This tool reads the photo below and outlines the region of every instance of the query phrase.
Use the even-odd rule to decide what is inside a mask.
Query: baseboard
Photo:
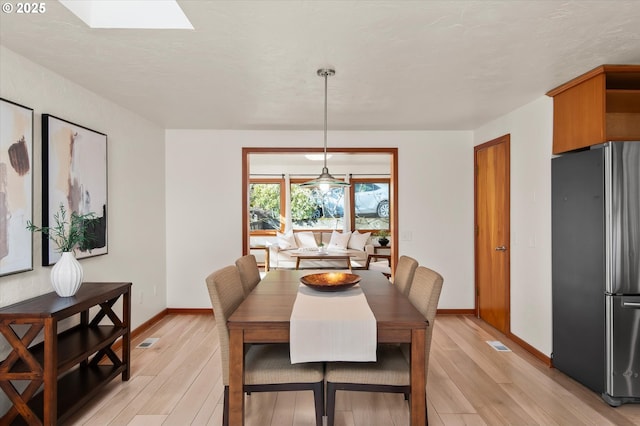
[[[167,315],[171,314],[194,315],[212,315],[212,309],[206,308],[167,308],[156,315],[141,325],[131,332],[131,340],[147,330]],[[549,367],[553,367],[551,359],[517,336],[509,332],[507,336],[525,350]],[[437,309],[437,315],[475,315],[475,309]],[[121,339],[113,345],[115,350],[121,346]]]
[[[164,309],[164,310],[160,312],[139,326],[135,329],[131,331],[130,340],[133,341],[135,337],[143,333],[154,325],[158,322],[168,314],[168,309]],[[122,345],[122,339],[119,339],[114,343],[113,348],[114,350],[119,349]]]
[[[536,358],[543,362],[543,363],[549,367],[553,367],[551,358],[548,357],[523,340],[517,336],[510,332],[505,335],[517,344]]]
[[[211,308],[167,308],[167,314],[182,314],[197,315],[201,315],[206,314],[211,315],[213,311]]]
[[[551,359],[517,336],[510,332],[504,334],[516,344],[536,358],[543,362],[547,367],[553,367]],[[467,315],[476,316],[476,309],[437,309],[437,315]],[[487,322],[482,321],[490,327]]]
[[[475,315],[475,310],[473,309],[438,309],[437,311],[437,315]]]
[[[150,328],[158,322],[168,314],[168,309],[164,309],[164,310],[154,316],[147,321],[142,324],[135,329],[131,331],[131,341],[136,337],[144,332]]]

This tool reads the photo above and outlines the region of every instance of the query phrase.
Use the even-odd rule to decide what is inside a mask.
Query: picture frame
[[[27,223],[33,219],[33,109],[0,97],[0,276],[8,275],[33,270],[33,237],[27,227]]]
[[[59,212],[61,204],[69,213],[75,212],[81,215],[94,212],[95,219],[91,219],[92,242],[89,247],[76,249],[76,258],[79,259],[108,254],[107,221],[108,204],[107,199],[107,135],[49,114],[42,114],[42,158],[43,170],[42,221],[44,226],[55,225],[54,215]],[[53,242],[43,234],[42,254],[44,266],[55,264],[60,257]]]

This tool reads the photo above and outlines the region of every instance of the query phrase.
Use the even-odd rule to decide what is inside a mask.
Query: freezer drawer
[[[607,394],[614,399],[620,399],[622,403],[629,398],[640,398],[640,295],[635,296],[607,296],[611,324],[607,331],[607,362],[608,366]]]

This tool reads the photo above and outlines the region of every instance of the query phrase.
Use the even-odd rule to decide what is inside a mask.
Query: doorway
[[[510,334],[510,135],[504,135],[474,148],[475,174],[475,204],[474,208],[475,236],[475,261],[476,315],[483,320],[505,334]]]
[[[391,238],[390,253],[393,265],[397,264],[399,246],[398,229],[398,176],[398,147],[373,147],[369,148],[327,148],[331,161],[331,171],[336,176],[349,175],[357,182],[378,182],[381,178],[385,181],[388,191],[385,215]],[[319,169],[318,163],[308,163],[315,160],[311,154],[323,154],[322,148],[269,147],[242,147],[242,163],[243,173],[242,190],[244,194],[242,207],[243,239],[243,253],[247,254],[250,250],[252,231],[248,216],[250,187],[252,176],[267,176],[275,174],[284,178],[283,173],[307,180],[316,177]],[[362,213],[362,221],[354,216],[352,229],[365,229],[358,223],[371,222],[379,214],[380,201],[374,210]],[[352,194],[350,200],[356,211],[362,200],[358,200],[356,195]],[[277,236],[277,229],[262,232],[262,235]],[[340,229],[333,225],[331,229]],[[345,213],[339,213],[335,216],[340,216]],[[285,192],[281,191],[283,198]],[[323,215],[325,205],[323,202]]]

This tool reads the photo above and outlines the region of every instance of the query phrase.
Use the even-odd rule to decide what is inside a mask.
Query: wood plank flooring
[[[640,425],[640,405],[625,405],[612,409],[594,393],[556,370],[549,368],[491,327],[473,316],[437,316],[434,332],[427,387],[429,420],[431,425]],[[132,342],[132,375],[129,382],[115,380],[108,385],[100,397],[94,399],[67,423],[71,425],[141,425],[148,426],[221,425],[223,387],[215,321],[212,315],[169,315]],[[339,391],[337,397],[336,426],[407,426],[409,422],[408,406],[402,395]],[[278,393],[256,393],[246,397],[246,426],[314,426],[313,396],[311,392],[282,392]],[[499,340],[510,348],[513,352],[497,352],[487,344],[486,340]],[[136,345],[147,337],[159,337],[158,341],[148,349],[136,349]]]

